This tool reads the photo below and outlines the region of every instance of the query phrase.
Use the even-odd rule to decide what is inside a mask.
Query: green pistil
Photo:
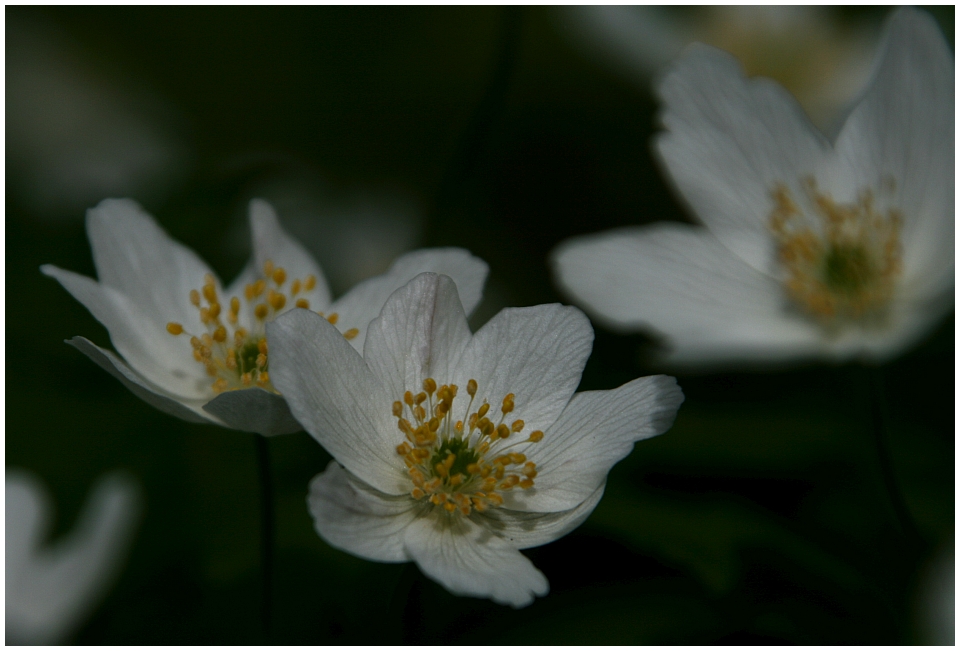
[[[449,471],[449,476],[453,476],[457,474],[463,474],[465,479],[469,479],[471,475],[467,471],[468,466],[475,463],[479,460],[479,455],[471,448],[467,444],[463,439],[457,438],[451,438],[442,441],[441,445],[430,460],[430,468],[435,468],[436,464],[444,462],[450,453],[455,454],[455,459]]]
[[[241,375],[245,373],[257,370],[257,359],[260,353],[258,341],[251,341],[238,348],[235,353],[238,371]],[[259,371],[268,371],[267,364]]]
[[[874,273],[868,255],[862,246],[838,244],[831,246],[824,259],[824,281],[828,288],[835,292],[850,295],[856,295],[867,287]]]

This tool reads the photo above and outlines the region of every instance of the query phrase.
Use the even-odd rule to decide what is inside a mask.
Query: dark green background
[[[551,595],[518,612],[483,600],[454,597],[409,566],[370,563],[329,548],[314,532],[304,503],[308,480],[325,467],[330,457],[305,433],[270,439],[278,517],[273,635],[274,643],[890,643],[919,641],[913,608],[918,577],[937,549],[954,544],[954,343],[952,315],[923,344],[883,369],[896,480],[923,540],[903,535],[883,486],[871,426],[867,371],[857,366],[815,366],[783,371],[678,376],[687,399],[671,432],[639,446],[611,472],[606,496],[589,520],[572,535],[526,553],[551,581]],[[6,12],[61,28],[106,70],[138,80],[182,111],[193,157],[184,185],[145,206],[173,236],[191,246],[226,279],[241,270],[246,254],[222,245],[225,230],[244,212],[250,189],[263,177],[317,169],[342,193],[371,182],[399,188],[419,199],[426,216],[423,245],[462,245],[491,264],[488,297],[473,321],[475,327],[503,306],[560,301],[545,264],[549,250],[567,236],[660,219],[687,220],[649,153],[656,105],[642,83],[630,83],[579,52],[560,33],[549,9],[259,8],[6,8]],[[123,575],[74,641],[88,644],[264,642],[259,618],[258,487],[252,435],[181,422],[153,410],[62,340],[79,334],[107,346],[107,332],[53,281],[38,273],[43,262],[94,275],[81,219],[39,219],[10,191],[6,200],[6,465],[34,470],[49,485],[58,508],[55,534],[69,530],[92,484],[104,471],[126,467],[142,481],[147,507]],[[647,361],[651,343],[640,336],[618,336],[599,329],[581,389],[607,389],[659,369]],[[883,18],[885,9],[843,10],[843,18]],[[953,43],[953,7],[934,10]]]

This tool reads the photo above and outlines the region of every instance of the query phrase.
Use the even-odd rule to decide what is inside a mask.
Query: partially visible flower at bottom
[[[10,644],[59,644],[64,642],[91,612],[115,577],[124,558],[138,519],[140,495],[137,485],[124,475],[115,473],[102,478],[88,500],[74,530],[63,539],[46,546],[41,546],[51,524],[51,504],[48,496],[36,476],[21,470],[7,470],[5,490],[6,589],[5,600],[6,642]]]
[[[593,332],[586,317],[576,308],[554,304],[503,310],[474,335],[470,332],[454,282],[446,276],[424,272],[392,295],[370,327],[362,357],[327,321],[306,311],[291,311],[266,327],[277,368],[274,379],[297,419],[336,459],[311,482],[308,504],[319,535],[331,545],[361,557],[382,562],[415,561],[422,571],[454,594],[489,598],[519,608],[548,593],[547,578],[518,550],[542,545],[561,537],[582,523],[600,501],[610,467],[631,452],[634,442],[660,434],[670,427],[683,396],[673,377],[657,376],[636,379],[614,390],[574,393],[592,346]]]

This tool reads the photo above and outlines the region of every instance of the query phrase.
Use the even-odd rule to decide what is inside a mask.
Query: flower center
[[[201,322],[207,331],[199,334],[189,333],[194,360],[205,366],[208,375],[214,380],[211,386],[216,393],[257,386],[276,393],[269,376],[269,363],[265,324],[275,318],[289,302],[294,302],[294,308],[310,309],[309,299],[298,295],[310,293],[316,285],[316,277],[309,275],[303,279],[295,279],[284,289],[287,279],[285,270],[268,261],[263,265],[263,278],[244,286],[243,299],[236,296],[230,298],[228,311],[224,313],[213,277],[208,275],[202,288],[189,293],[190,303],[198,309]],[[171,335],[178,336],[186,332],[180,323],[170,322],[165,326]],[[357,336],[358,329],[352,328],[343,333],[348,340]],[[325,317],[332,325],[337,323],[339,314],[333,313]]]
[[[424,500],[451,513],[470,514],[473,509],[479,512],[504,504],[501,492],[518,487],[525,490],[533,487],[537,472],[535,463],[527,461],[524,453],[507,451],[519,444],[539,442],[544,436],[542,431],[533,431],[527,438],[507,444],[507,440],[523,431],[525,422],[516,419],[508,425],[505,418],[514,410],[514,394],[507,394],[503,399],[497,423],[489,419],[490,405],[485,399],[477,410],[471,413],[478,388],[476,380],[468,380],[467,391],[470,398],[461,420],[455,420],[453,406],[458,390],[457,385],[438,385],[433,378],[427,378],[423,384],[423,391],[415,395],[407,390],[402,401],[393,402],[393,414],[407,440],[396,447],[396,451],[405,460],[413,486],[411,496],[416,500]]]
[[[842,321],[861,321],[880,316],[890,300],[902,267],[900,238],[901,216],[896,209],[878,210],[871,190],[862,190],[855,204],[841,204],[819,191],[811,178],[803,182],[804,194],[802,204],[795,201],[785,185],[778,184],[772,193],[774,204],[769,223],[778,246],[777,257],[785,273],[784,289],[795,304],[825,325],[834,325]]]

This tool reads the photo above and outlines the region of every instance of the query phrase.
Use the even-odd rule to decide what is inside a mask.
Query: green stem
[[[260,515],[261,607],[261,615],[264,639],[269,641],[271,629],[272,603],[273,559],[274,553],[274,532],[275,524],[273,490],[271,478],[271,466],[267,438],[258,434],[253,434],[257,460],[261,502]]]

